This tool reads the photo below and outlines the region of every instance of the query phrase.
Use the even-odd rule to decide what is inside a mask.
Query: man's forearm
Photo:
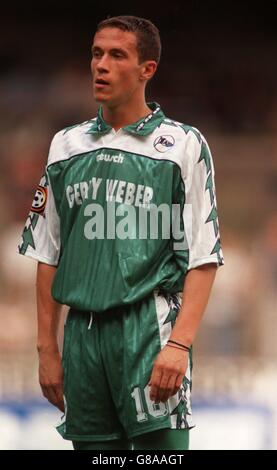
[[[39,379],[43,395],[54,405],[64,412],[63,389],[63,370],[58,345],[57,335],[58,331],[61,307],[52,297],[51,292],[51,288],[56,271],[55,267],[41,263],[39,262],[37,272],[37,303],[38,325],[38,331],[37,346],[39,354]]]
[[[58,344],[57,337],[61,308],[62,306],[53,299],[51,293],[51,289],[56,270],[54,266],[47,265],[42,263],[38,263],[37,274],[37,315],[38,323],[37,346],[39,352],[43,351],[47,351],[51,352],[58,351]]]
[[[200,323],[207,305],[213,283],[215,278],[217,267],[215,264],[207,264],[191,270],[187,274],[184,286],[182,303],[180,311],[170,337],[170,339],[184,344],[190,346],[193,342]]]

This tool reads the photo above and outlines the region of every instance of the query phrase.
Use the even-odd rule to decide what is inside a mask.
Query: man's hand
[[[151,386],[150,399],[158,403],[167,401],[169,397],[175,395],[180,388],[188,366],[188,352],[178,348],[165,346],[155,360],[150,380],[148,384]]]
[[[64,407],[63,394],[63,371],[62,366],[60,352],[39,351],[39,380],[40,384],[43,394],[47,399],[51,403],[63,412],[65,411]]]

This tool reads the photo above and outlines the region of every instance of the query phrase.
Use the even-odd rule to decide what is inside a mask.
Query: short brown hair
[[[107,27],[114,27],[126,31],[135,33],[137,38],[137,47],[139,63],[141,63],[147,60],[153,60],[159,63],[161,54],[161,42],[158,28],[149,20],[133,16],[115,16],[101,21],[97,26],[96,32],[97,32]]]

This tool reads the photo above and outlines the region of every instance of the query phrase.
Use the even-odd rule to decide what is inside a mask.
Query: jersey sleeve
[[[194,138],[194,145],[191,145],[190,154],[190,163],[186,164],[182,177],[184,186],[185,198],[185,203],[183,209],[183,226],[185,237],[185,246],[184,253],[179,255],[181,264],[184,257],[187,261],[187,270],[189,270],[208,263],[214,263],[218,266],[224,265],[224,261],[220,239],[218,215],[216,198],[215,181],[215,171],[212,156],[207,141],[199,132],[195,132]]]
[[[45,172],[41,179],[35,193],[31,208],[23,231],[20,243],[18,247],[18,252],[23,255],[30,257],[36,260],[50,265],[57,266],[59,261],[60,253],[60,220],[57,212],[53,193],[50,180],[46,166]],[[51,150],[53,146],[53,141],[49,152],[48,163],[51,156]]]

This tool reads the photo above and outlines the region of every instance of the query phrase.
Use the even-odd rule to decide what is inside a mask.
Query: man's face
[[[98,102],[106,104],[110,107],[116,106],[127,101],[142,84],[141,75],[143,64],[139,64],[137,48],[136,47],[137,39],[135,34],[131,32],[123,31],[117,28],[107,27],[96,33],[93,42],[91,67],[93,78],[93,91],[94,97]]]

